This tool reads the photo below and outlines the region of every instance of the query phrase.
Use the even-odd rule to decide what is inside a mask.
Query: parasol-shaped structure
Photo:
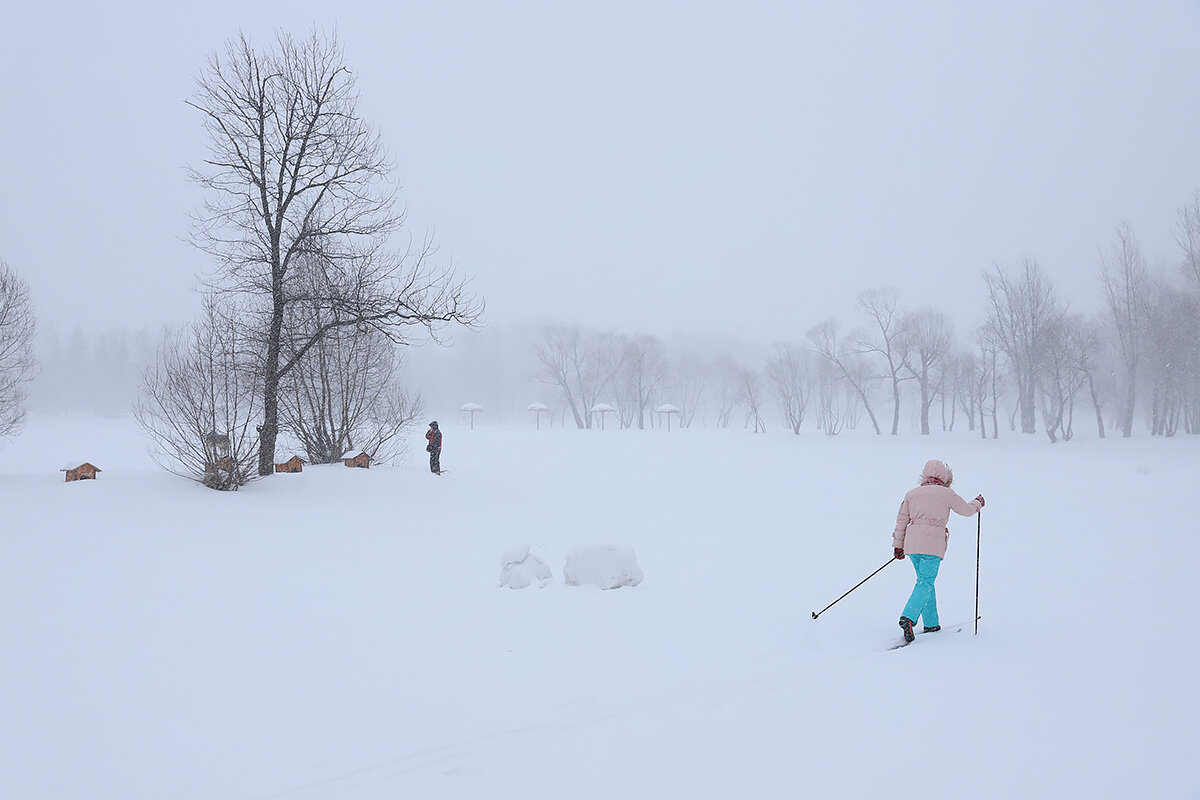
[[[665,414],[667,422],[667,432],[670,432],[671,428],[671,414],[681,414],[681,410],[677,407],[668,403],[659,406],[656,410],[656,412],[659,416],[661,425],[662,418]]]
[[[602,403],[598,403],[590,409],[590,413],[595,414],[600,414],[601,422],[601,429],[603,432],[605,425],[605,415],[608,413],[616,413],[617,409],[609,404]]]
[[[527,411],[535,413],[535,421],[536,429],[540,430],[540,413],[549,413],[550,410],[548,406],[540,402],[534,402],[527,407]]]
[[[470,414],[470,428],[473,430],[474,417],[475,413],[484,411],[485,410],[480,404],[469,402],[460,407],[460,410]]]

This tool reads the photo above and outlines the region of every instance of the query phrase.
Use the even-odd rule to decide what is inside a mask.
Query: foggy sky
[[[198,309],[194,276],[207,258],[184,243],[188,218],[203,196],[183,172],[206,156],[198,112],[185,106],[205,57],[242,29],[265,48],[278,25],[302,35],[314,23],[335,27],[359,80],[362,114],[382,128],[416,235],[434,226],[442,249],[485,296],[492,323],[568,320],[631,333],[712,330],[764,340],[802,340],[805,329],[829,316],[852,317],[855,293],[895,285],[905,306],[941,306],[965,326],[983,317],[982,269],[1034,255],[1081,311],[1096,303],[1096,255],[1121,219],[1131,221],[1152,264],[1171,262],[1174,213],[1200,185],[1200,9],[1196,2],[812,3],[677,2],[375,3],[355,6],[308,3],[100,4],[7,8],[0,15],[0,67],[4,88],[0,143],[0,255],[29,279],[41,319],[59,327],[141,326],[191,317]]]

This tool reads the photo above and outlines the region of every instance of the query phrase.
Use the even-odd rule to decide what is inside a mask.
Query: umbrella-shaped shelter
[[[662,416],[665,415],[667,422],[667,431],[670,432],[671,418],[671,414],[681,414],[681,410],[677,407],[671,404],[664,404],[657,407],[656,412],[660,418],[660,425]]]
[[[477,403],[469,402],[460,407],[461,411],[469,412],[470,416],[470,427],[473,431],[474,414],[478,412],[483,412],[485,409]]]
[[[601,422],[601,430],[604,430],[605,415],[608,413],[614,413],[618,410],[610,405],[602,403],[598,403],[590,409],[590,413],[595,414],[600,414]]]
[[[527,407],[527,411],[535,412],[536,428],[540,430],[540,413],[548,413],[550,410],[548,406],[539,402],[534,402]]]

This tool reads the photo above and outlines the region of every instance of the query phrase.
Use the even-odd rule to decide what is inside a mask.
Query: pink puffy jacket
[[[952,473],[942,461],[930,460],[926,464],[922,473],[922,485],[908,492],[900,506],[893,538],[893,547],[903,549],[905,553],[926,554],[944,557],[947,549],[948,535],[947,525],[951,510],[963,516],[972,516],[982,508],[977,500],[966,501],[946,485],[952,482]]]

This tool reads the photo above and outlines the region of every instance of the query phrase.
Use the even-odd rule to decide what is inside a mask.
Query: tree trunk
[[[1102,439],[1105,438],[1105,427],[1103,417],[1102,410],[1092,376],[1089,371],[1088,376],[1089,391],[1096,417],[1098,429],[1098,437]]]
[[[929,380],[927,374],[923,372],[920,379],[920,384],[921,406],[920,413],[921,435],[930,435],[929,412],[932,402],[932,397],[929,385]]]
[[[877,435],[881,434],[881,430],[871,407],[865,396],[860,391],[864,404],[864,406],[873,426],[874,431]]]
[[[897,435],[900,415],[900,400],[899,381],[895,378],[894,371],[892,380],[893,386],[894,407],[893,422],[891,435]]]
[[[259,476],[268,476],[274,474],[274,459],[278,428],[278,391],[280,379],[279,368],[284,309],[282,270],[280,266],[273,266],[272,293],[273,310],[267,341],[267,352],[264,377],[264,421],[260,431],[259,464]],[[274,264],[280,264],[278,236],[273,234],[272,248]]]
[[[1028,434],[1036,433],[1035,381],[1031,378],[1027,377],[1019,388],[1020,394],[1019,401],[1022,432]]]
[[[277,377],[268,377],[264,384],[264,420],[260,430],[259,463],[259,476],[267,476],[274,473],[274,455],[278,429],[278,386],[279,382]],[[277,348],[273,359],[277,367],[278,359]],[[269,349],[268,364],[272,360]]]
[[[1130,372],[1126,397],[1126,405],[1122,412],[1122,437],[1127,438],[1131,437],[1133,424],[1134,412],[1134,408],[1136,397],[1136,374],[1131,370]]]

